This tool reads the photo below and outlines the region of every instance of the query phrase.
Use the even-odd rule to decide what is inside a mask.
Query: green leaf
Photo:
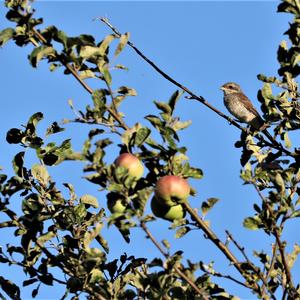
[[[170,98],[168,103],[171,109],[172,113],[173,113],[174,110],[177,102],[184,92],[185,91],[181,91],[177,90],[177,92],[176,90]]]
[[[111,85],[112,81],[112,78],[110,73],[107,67],[108,66],[102,66],[100,69],[100,71],[102,74],[104,78],[106,83],[109,85]]]
[[[178,121],[173,124],[172,127],[175,131],[178,131],[186,128],[191,125],[192,121],[190,120],[183,122]]]
[[[126,34],[122,34],[119,40],[120,40],[114,55],[116,58],[119,55],[124,48],[128,42],[130,35],[130,33],[124,33]]]
[[[102,56],[104,54],[102,50],[102,49],[98,48],[100,47],[86,45],[81,47],[79,52],[79,56],[85,59],[88,59],[95,56]]]
[[[260,228],[261,224],[261,221],[259,217],[257,216],[253,217],[249,217],[245,219],[244,218],[243,226],[248,229],[252,230],[256,230]]]
[[[148,115],[144,118],[147,120],[156,128],[158,127],[158,128],[162,126],[162,122],[159,117],[158,117],[154,115]]]
[[[188,167],[190,168],[188,170],[184,172],[184,175],[187,177],[189,177],[197,179],[201,179],[203,176],[203,171],[199,168]]]
[[[186,226],[180,228],[176,231],[175,238],[180,238],[187,234],[191,229],[190,227]]]
[[[299,254],[300,254],[300,246],[296,244],[295,243],[293,251],[289,254],[287,256],[287,262],[290,269],[292,269],[293,266],[297,259]]]
[[[13,167],[14,171],[17,176],[22,177],[24,176],[24,167],[23,169],[24,162],[24,158],[25,152],[22,151],[15,155],[15,156],[12,162]]]
[[[169,242],[167,242],[169,241],[165,239],[161,241],[163,242],[162,243],[164,246],[165,247],[168,249],[170,249],[171,246]]]
[[[90,273],[90,283],[98,283],[103,277],[103,273],[98,269],[93,269]]]
[[[100,234],[98,235],[97,235],[95,239],[96,239],[98,243],[102,246],[106,253],[109,253],[109,248],[108,243]]]
[[[55,232],[51,231],[48,232],[44,234],[39,237],[38,236],[37,242],[38,246],[42,245],[43,246],[46,242],[50,240],[56,236]]]
[[[73,202],[77,197],[75,193],[75,191],[73,185],[69,183],[63,183],[63,184],[69,191],[70,197],[70,201]]]
[[[63,44],[64,46],[64,48],[68,48],[67,41],[68,43],[68,38],[66,34],[62,31],[60,30],[56,32],[53,38],[54,40]]]
[[[283,12],[290,13],[295,15],[299,15],[300,13],[300,8],[298,3],[297,1],[299,0],[287,0],[283,1],[278,5],[277,12]]]
[[[31,128],[29,127],[33,127],[35,128],[38,123],[39,122],[44,118],[43,113],[39,112],[38,112],[34,114],[29,118],[29,119],[27,123],[26,128],[28,130]]]
[[[37,67],[38,62],[45,57],[55,56],[56,54],[56,52],[54,48],[49,46],[39,46],[33,50],[29,57],[30,62],[33,67]]]
[[[163,102],[154,101],[154,103],[158,109],[169,115],[170,115],[172,111],[171,107],[167,103]]]
[[[107,36],[106,36],[104,40],[100,43],[99,48],[103,56],[106,53],[107,49],[108,48],[110,43],[116,38],[116,35],[112,34],[111,34]]]
[[[139,147],[145,142],[151,133],[151,131],[150,129],[146,127],[143,127],[139,129],[136,133],[134,141],[135,145],[137,145]]]
[[[46,167],[42,165],[38,164],[35,164],[31,169],[32,176],[44,186],[47,186],[50,180],[50,176],[48,172]]]
[[[220,199],[214,198],[209,198],[208,200],[203,202],[201,206],[201,210],[204,217],[209,211],[210,211],[219,200]]]
[[[95,227],[90,231],[88,231],[84,234],[83,243],[84,248],[88,253],[91,248],[89,246],[93,239],[94,239],[99,235],[101,228],[102,230],[103,224],[97,223]]]
[[[272,99],[273,97],[271,84],[267,83],[265,83],[261,91],[262,91],[262,94],[263,98],[268,99]]]
[[[3,30],[0,33],[0,46],[2,46],[12,38],[14,34],[14,29],[12,28],[7,28]]]
[[[57,122],[54,122],[47,128],[46,133],[46,137],[48,137],[48,136],[56,133],[61,132],[65,130],[65,128],[60,127]]]
[[[79,75],[79,76],[81,79],[94,78],[96,77],[95,73],[90,70],[84,70],[86,71],[81,71]]]
[[[289,139],[288,132],[284,132],[283,137],[285,144],[286,147],[289,148],[292,146],[291,140]]]
[[[137,94],[136,90],[135,89],[124,86],[121,86],[117,91],[117,93],[124,95],[131,96],[136,96]]]
[[[80,203],[81,203],[93,206],[93,207],[98,208],[99,206],[97,198],[91,195],[87,194],[83,195],[80,199]]]

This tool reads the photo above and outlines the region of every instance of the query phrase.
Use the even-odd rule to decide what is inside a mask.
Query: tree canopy
[[[42,60],[49,64],[50,71],[63,70],[64,74],[75,79],[92,99],[83,109],[78,109],[71,99],[69,103],[75,118],[49,123],[43,133],[38,129],[44,118],[42,111],[26,117],[28,122],[10,129],[6,135],[6,142],[22,149],[12,158],[13,176],[0,173],[0,229],[5,230],[13,229],[12,243],[0,247],[0,263],[19,267],[24,276],[23,287],[32,285],[32,298],[36,297],[43,286],[63,285],[65,289],[62,299],[239,299],[224,288],[215,278],[222,278],[249,290],[259,299],[300,299],[300,287],[293,277],[293,266],[300,251],[297,239],[288,242],[282,237],[287,223],[294,222],[300,215],[300,149],[291,143],[290,135],[300,129],[300,110],[297,78],[300,72],[300,6],[297,0],[282,0],[277,11],[291,14],[293,18],[286,33],[288,40],[280,43],[277,54],[279,64],[278,75],[270,76],[258,74],[262,87],[257,94],[262,114],[272,138],[261,131],[245,127],[213,106],[209,100],[197,94],[168,74],[149,58],[131,41],[129,33],[122,33],[105,18],[95,20],[105,24],[112,32],[99,41],[89,33],[71,37],[55,25],[45,27],[28,0],[6,0],[7,18],[14,25],[0,31],[0,47],[10,41],[21,47],[31,49],[28,58],[32,68],[38,68]],[[254,186],[259,202],[254,203],[253,210],[242,225],[250,230],[260,230],[273,239],[269,249],[257,250],[252,257],[231,232],[227,231],[225,241],[215,233],[206,216],[219,200],[214,196],[202,202],[200,209],[195,209],[190,199],[198,195],[190,182],[203,178],[202,168],[192,165],[188,156],[188,150],[181,142],[181,137],[193,121],[180,119],[175,113],[179,101],[196,101],[241,131],[240,139],[234,145],[240,150],[241,176],[243,183]],[[122,73],[128,69],[117,60],[125,47],[129,47],[158,73],[178,89],[165,101],[154,101],[155,108],[144,117],[144,122],[127,121],[120,109],[129,98],[138,95],[133,86],[114,86],[112,69]],[[183,251],[173,251],[167,240],[158,241],[147,225],[159,219],[167,221],[177,238],[188,237],[193,230],[203,235],[229,262],[227,274],[215,270],[213,262],[204,262],[200,256],[197,263],[185,258]],[[108,259],[109,250],[115,246],[108,243],[102,229],[116,227],[124,240],[130,245],[132,231],[139,228],[163,257],[150,259],[125,253],[112,260]],[[92,194],[77,195],[76,188],[72,183],[58,182],[50,175],[55,167],[68,162],[83,165],[82,178],[95,185],[101,193],[102,201]],[[60,141],[54,138],[66,129],[66,125],[89,128],[81,150],[75,150],[70,138]],[[0,298],[22,299],[22,288],[1,274],[0,279]],[[116,160],[108,162],[105,157],[109,151],[117,151]],[[31,165],[26,164],[28,155],[34,155],[36,163]],[[96,89],[89,84],[90,78],[97,82]],[[145,209],[150,204],[152,212]]]

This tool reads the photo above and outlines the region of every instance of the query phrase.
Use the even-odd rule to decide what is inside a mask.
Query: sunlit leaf
[[[0,32],[0,46],[2,46],[12,38],[14,34],[14,29],[12,28],[7,28],[1,31]]]
[[[40,182],[43,186],[47,186],[50,180],[50,176],[46,167],[42,165],[38,164],[34,164],[31,170],[31,172],[32,174],[35,179]]]
[[[91,195],[87,194],[85,195],[84,195],[80,198],[80,202],[84,204],[90,205],[96,208],[100,207],[99,206],[97,198]]]

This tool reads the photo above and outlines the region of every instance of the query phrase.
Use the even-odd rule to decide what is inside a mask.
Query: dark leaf
[[[60,127],[57,122],[53,122],[50,127],[47,128],[46,132],[46,136],[50,136],[49,135],[64,131],[66,129],[61,127]]]
[[[53,275],[49,273],[41,275],[39,275],[38,278],[41,282],[47,285],[48,285],[52,286],[53,284]]]
[[[38,279],[36,278],[32,278],[34,279],[31,279],[23,281],[23,287],[30,285],[38,281]]]
[[[184,92],[182,90],[181,92],[177,90],[178,91],[175,91],[169,100],[169,102],[168,103],[171,109],[172,114],[174,110],[177,102]]]
[[[40,284],[37,286],[38,287],[33,290],[32,291],[32,297],[35,298],[38,294],[40,286]]]
[[[22,139],[24,136],[24,132],[22,130],[15,128],[11,128],[7,133],[6,137],[6,141],[10,144],[16,144],[20,143]]]
[[[0,286],[5,293],[10,297],[15,300],[21,300],[20,295],[20,290],[18,286],[11,281],[4,278],[5,277],[0,276]]]
[[[214,198],[209,198],[208,200],[203,202],[201,206],[202,214],[205,215],[210,211],[219,200],[220,199]]]
[[[23,169],[24,162],[24,158],[25,152],[22,151],[15,155],[15,156],[12,162],[14,171],[17,176],[22,177],[24,176],[24,167]]]

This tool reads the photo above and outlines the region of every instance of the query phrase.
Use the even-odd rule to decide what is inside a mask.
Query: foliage
[[[235,145],[241,149],[241,177],[246,184],[251,184],[256,188],[260,201],[254,204],[254,214],[245,219],[244,226],[253,230],[260,229],[275,238],[271,257],[264,252],[255,253],[261,264],[255,265],[231,234],[227,232],[228,240],[236,246],[241,257],[237,258],[231,252],[228,245],[221,242],[204,219],[217,202],[217,198],[211,198],[203,202],[201,207],[202,215],[198,215],[188,202],[181,204],[188,216],[171,223],[170,229],[175,230],[177,239],[185,236],[192,230],[201,230],[223,253],[240,275],[238,279],[215,271],[212,263],[183,261],[181,250],[171,255],[167,241],[162,247],[155,239],[147,227],[147,222],[156,220],[153,215],[145,215],[145,205],[151,198],[157,180],[166,175],[176,175],[186,179],[202,179],[202,170],[190,165],[187,150],[180,142],[180,132],[190,125],[191,121],[182,121],[174,115],[177,104],[184,92],[176,91],[167,102],[154,101],[155,108],[159,112],[145,115],[145,124],[137,123],[129,128],[119,110],[120,104],[128,98],[137,94],[134,88],[123,86],[117,87],[113,86],[112,68],[123,70],[124,66],[111,64],[127,45],[131,46],[128,33],[120,34],[116,31],[97,42],[93,36],[84,34],[76,37],[70,37],[53,25],[42,29],[43,20],[34,18],[34,11],[26,0],[6,0],[7,19],[15,23],[14,27],[3,29],[0,33],[0,46],[12,39],[18,46],[35,45],[28,57],[30,63],[35,69],[43,59],[48,62],[51,72],[62,67],[65,74],[74,76],[91,97],[92,105],[87,105],[84,111],[76,111],[72,102],[68,103],[77,116],[68,122],[92,126],[80,152],[73,151],[71,140],[66,140],[59,144],[46,141],[50,137],[66,129],[54,121],[42,137],[37,134],[37,127],[44,117],[40,111],[31,116],[26,124],[19,128],[10,128],[6,137],[7,143],[20,145],[25,150],[16,154],[12,162],[15,174],[10,178],[4,174],[0,174],[0,212],[4,219],[0,224],[0,228],[15,228],[14,234],[17,238],[7,245],[0,248],[0,263],[20,266],[28,278],[23,282],[23,286],[34,285],[31,297],[36,298],[41,285],[63,284],[67,289],[61,299],[66,299],[70,293],[75,300],[84,295],[89,299],[234,299],[223,288],[213,282],[213,277],[224,277],[251,290],[261,299],[274,299],[276,290],[282,290],[283,298],[296,299],[300,297],[300,287],[293,282],[291,269],[300,251],[296,243],[292,252],[288,254],[282,236],[286,222],[300,216],[299,210],[300,152],[296,146],[293,151],[289,134],[300,128],[300,111],[298,86],[295,79],[300,74],[300,7],[297,0],[283,0],[278,7],[278,11],[291,13],[295,17],[287,32],[289,42],[282,42],[278,48],[279,77],[257,76],[264,84],[258,95],[264,118],[274,133],[274,141],[266,141],[259,132],[242,131],[241,138]],[[121,199],[125,212],[111,214],[100,206],[96,197],[88,194],[77,196],[72,183],[64,183],[62,190],[52,178],[48,166],[55,166],[70,160],[83,162],[85,179],[99,187],[108,198]],[[116,226],[128,244],[132,228],[140,228],[159,250],[164,258],[150,261],[143,257],[129,256],[125,253],[111,262],[106,258],[110,248],[101,230],[106,225]],[[114,141],[106,137],[108,132],[119,137],[120,153],[132,153],[141,160],[147,169],[146,174],[140,179],[129,176],[127,170],[105,162],[106,148],[115,146]],[[21,299],[20,287],[0,275],[0,288],[12,299]],[[29,150],[35,154],[39,163],[29,167],[24,161]],[[87,78],[97,79],[102,88],[94,90],[85,83]],[[20,214],[12,209],[11,201],[16,198],[22,201]],[[54,276],[55,267],[65,276]],[[280,93],[273,94],[274,87],[280,87]],[[16,260],[14,254],[23,258]],[[196,194],[192,188],[191,197]]]

